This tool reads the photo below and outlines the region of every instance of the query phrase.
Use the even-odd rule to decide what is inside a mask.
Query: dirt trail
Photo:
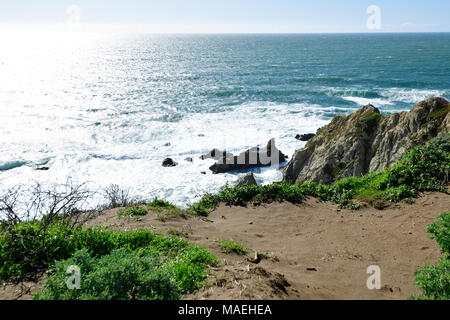
[[[358,211],[341,210],[337,205],[311,198],[298,206],[288,203],[275,203],[268,205],[249,208],[220,206],[205,220],[196,217],[180,218],[163,222],[159,220],[156,213],[151,212],[139,222],[117,218],[117,209],[105,212],[90,222],[89,226],[107,226],[119,230],[147,229],[164,234],[177,234],[190,242],[205,247],[225,261],[220,267],[212,269],[209,281],[212,285],[186,297],[188,299],[403,299],[418,292],[414,285],[414,271],[428,262],[435,263],[441,255],[436,243],[427,237],[426,228],[441,213],[450,209],[450,196],[440,193],[425,193],[412,204],[395,204],[382,211],[367,206]],[[251,249],[246,257],[222,253],[219,245],[215,240],[221,238],[232,239]],[[367,268],[374,264],[381,268],[382,290],[367,290],[366,283],[368,277]],[[254,264],[254,251],[267,254],[267,258]],[[6,291],[11,292],[11,288],[0,289],[0,298],[4,298]]]

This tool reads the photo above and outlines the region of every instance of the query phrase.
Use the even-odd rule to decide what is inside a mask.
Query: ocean
[[[208,35],[112,35],[64,33],[56,34],[40,34],[0,33],[1,48],[0,53],[0,190],[19,184],[64,182],[69,178],[74,181],[91,183],[98,191],[114,183],[128,189],[134,195],[149,199],[159,197],[184,207],[197,201],[199,196],[235,183],[243,172],[213,175],[208,169],[215,161],[198,159],[201,155],[215,148],[237,153],[254,146],[263,146],[273,137],[279,149],[290,156],[306,143],[294,139],[297,134],[313,133],[337,115],[348,114],[369,103],[388,113],[410,110],[415,103],[433,96],[439,96],[450,99],[450,33],[421,34]],[[265,184],[281,180],[281,173],[273,167],[254,170],[259,183]],[[180,164],[173,168],[162,168],[162,161],[169,156]],[[50,167],[48,171],[34,170],[40,166]],[[193,157],[193,163],[185,161],[186,157]]]

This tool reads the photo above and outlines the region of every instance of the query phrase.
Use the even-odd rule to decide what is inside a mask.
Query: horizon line
[[[86,34],[121,34],[152,35],[373,35],[406,34],[450,34],[450,31],[392,31],[362,32],[358,31],[352,32],[173,32],[129,31],[103,31],[81,30],[0,30],[0,34],[5,33],[47,33]]]
[[[450,30],[396,30],[389,26],[375,30],[366,29],[362,27],[355,30],[308,30],[307,26],[304,31],[298,30],[294,27],[290,31],[288,26],[282,26],[274,27],[275,31],[268,30],[263,26],[258,25],[252,26],[240,26],[224,25],[208,28],[204,25],[148,24],[125,24],[103,23],[86,23],[82,22],[77,24],[61,23],[54,23],[47,24],[43,23],[5,22],[0,22],[0,33],[78,33],[143,34],[148,34],[161,35],[168,34],[179,35],[183,34],[190,35],[240,35],[285,35],[330,34],[427,34],[450,33]]]

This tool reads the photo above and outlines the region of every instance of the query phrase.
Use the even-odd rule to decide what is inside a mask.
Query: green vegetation
[[[324,138],[320,138],[316,140],[311,140],[307,143],[307,147],[309,148],[313,148],[320,147],[324,142]]]
[[[176,206],[166,201],[155,198],[152,202],[147,204],[148,207],[152,210],[156,211],[160,211],[170,209],[175,209],[176,207]]]
[[[142,207],[138,206],[131,206],[124,209],[123,209],[118,212],[118,216],[121,217],[137,217],[144,216],[148,214],[148,210]]]
[[[148,253],[140,255],[135,252],[124,249],[114,250],[111,254],[95,259],[85,250],[77,251],[72,258],[57,263],[54,271],[40,291],[33,298],[43,300],[75,300],[79,299],[86,300],[154,300],[158,299],[173,300],[180,298],[180,290],[172,279],[170,272],[165,268],[159,265],[160,258],[157,253]],[[67,290],[66,280],[68,276],[66,271],[73,265],[78,266],[82,277],[79,290]]]
[[[37,297],[44,299],[125,299],[127,293],[129,298],[144,299],[175,298],[182,294],[192,291],[202,286],[207,275],[206,266],[215,265],[220,262],[205,249],[191,245],[180,239],[167,237],[143,230],[130,232],[110,231],[100,228],[94,229],[75,228],[67,233],[67,225],[63,223],[55,223],[44,233],[40,233],[39,222],[23,222],[13,226],[14,230],[0,233],[0,279],[4,281],[26,277],[39,271],[49,270],[48,281]],[[82,269],[82,283],[86,286],[81,290],[69,290],[63,281],[67,276],[65,266],[76,264]],[[35,254],[30,256],[24,255],[24,247]],[[104,283],[97,283],[98,279],[103,279]],[[10,236],[15,235],[15,240]],[[124,280],[128,285],[124,285]],[[43,241],[46,245],[42,246]]]
[[[432,139],[427,145],[419,147],[405,154],[402,160],[391,168],[375,173],[369,174],[363,177],[352,177],[344,179],[330,186],[309,182],[295,185],[284,182],[282,183],[263,186],[245,186],[232,188],[228,187],[216,194],[206,194],[199,202],[188,209],[188,213],[205,216],[220,203],[224,203],[228,205],[244,206],[250,203],[257,205],[263,203],[268,203],[276,201],[286,201],[296,204],[301,203],[305,197],[312,196],[337,203],[345,208],[358,209],[359,205],[355,200],[364,201],[379,209],[384,208],[388,202],[399,202],[403,200],[417,197],[418,193],[424,191],[438,191],[447,193],[445,186],[449,182],[450,162],[450,136]]]
[[[247,249],[241,244],[232,240],[226,239],[219,239],[215,241],[220,244],[221,249],[223,253],[228,253],[226,254],[234,253],[238,255],[243,255],[247,254]]]
[[[182,235],[180,231],[179,231],[175,229],[172,228],[168,229],[167,233],[169,236],[176,237],[180,237]]]
[[[415,282],[422,292],[419,296],[411,297],[411,299],[428,300],[450,300],[450,212],[447,212],[440,215],[437,221],[430,225],[426,231],[430,234],[430,238],[436,240],[442,250],[444,257],[442,257],[436,265],[426,264],[423,269],[415,271]]]
[[[435,111],[434,112],[430,114],[430,118],[434,119],[445,118],[448,113],[449,111],[450,113],[450,104],[447,104],[445,107]]]
[[[0,281],[22,280],[47,270],[48,280],[35,299],[175,299],[204,285],[207,274],[207,267],[219,263],[218,259],[202,248],[191,245],[181,239],[159,235],[148,231],[111,231],[103,228],[87,229],[81,227],[82,221],[78,219],[78,205],[91,194],[80,187],[72,188],[69,194],[50,194],[55,204],[50,203],[48,214],[38,220],[24,221],[13,211],[14,193],[1,199],[10,218],[0,223]],[[286,201],[296,204],[301,203],[308,195],[337,203],[346,208],[359,209],[358,201],[364,201],[382,210],[389,202],[411,202],[421,191],[438,191],[447,193],[450,168],[450,136],[432,139],[427,145],[418,147],[408,153],[393,167],[380,172],[358,177],[347,178],[329,186],[308,182],[295,185],[284,182],[263,186],[246,186],[224,189],[217,194],[207,194],[197,203],[184,211],[165,201],[156,199],[144,206],[130,206],[120,211],[118,216],[140,217],[150,210],[156,212],[162,221],[191,214],[206,217],[220,202],[228,205],[245,206],[250,203],[257,205],[277,201]],[[440,245],[445,255],[436,266],[427,265],[416,273],[416,283],[423,292],[417,299],[449,299],[449,283],[450,213],[445,213],[427,230]],[[81,268],[81,290],[69,290],[66,285],[67,269],[72,264]],[[249,251],[243,245],[227,239],[218,239],[223,252],[244,255]],[[110,191],[114,206],[130,202],[126,199],[128,194],[115,190]],[[40,199],[45,192],[37,187],[35,199]],[[41,202],[36,202],[38,209],[44,208]],[[168,233],[175,236],[175,230]],[[66,204],[58,208],[59,203]]]
[[[382,116],[380,113],[372,112],[371,113],[365,116],[360,120],[360,124],[361,124],[366,127],[371,128],[375,127],[382,118]]]
[[[164,222],[170,219],[175,219],[179,217],[186,219],[187,215],[186,211],[180,209],[174,205],[166,201],[155,198],[151,203],[147,204],[148,208],[153,211],[158,212],[158,219],[163,222]]]
[[[450,254],[450,212],[447,212],[440,215],[437,221],[433,223],[428,227],[427,231],[430,235],[430,239],[436,240],[443,253]]]

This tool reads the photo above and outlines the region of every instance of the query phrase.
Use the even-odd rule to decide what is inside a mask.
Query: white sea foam
[[[6,37],[0,34],[0,41],[5,44],[0,52],[0,171],[0,188],[34,181],[64,183],[68,177],[80,182],[91,182],[100,189],[115,184],[130,188],[134,194],[147,198],[157,196],[181,205],[188,205],[206,192],[215,192],[225,185],[235,183],[240,174],[213,175],[209,170],[212,160],[201,161],[198,156],[215,148],[237,153],[255,145],[264,146],[270,138],[276,138],[278,148],[290,156],[306,143],[294,139],[296,134],[313,133],[330,120],[330,116],[339,113],[350,113],[358,107],[369,103],[383,107],[383,111],[410,106],[428,97],[443,94],[437,90],[377,89],[370,88],[346,89],[347,80],[341,85],[338,79],[332,82],[338,87],[305,87],[308,82],[287,86],[284,81],[276,81],[266,89],[257,84],[261,79],[273,81],[279,75],[268,75],[263,64],[255,66],[253,57],[248,61],[237,59],[235,65],[216,63],[230,57],[224,50],[228,44],[217,47],[217,41],[206,42],[164,37],[113,38],[61,35],[39,38],[35,36],[23,39],[16,35]],[[257,181],[264,184],[282,179],[275,167],[256,170]],[[180,164],[174,168],[163,168],[161,164],[165,157],[171,157]],[[342,95],[346,100],[355,102],[355,106],[339,105],[339,99]],[[36,166],[50,166],[50,171],[35,171]],[[292,61],[298,61],[298,51],[293,50]],[[223,96],[216,93],[229,90],[230,94]],[[183,161],[187,157],[193,157],[194,163]],[[296,104],[291,101],[311,101]],[[290,73],[279,77],[292,77]],[[251,58],[255,52],[251,49]]]
[[[350,96],[342,98],[346,100],[354,102],[360,106],[364,106],[370,104],[376,107],[379,107],[389,105],[393,105],[393,103],[387,99],[377,98],[371,98],[355,97]]]
[[[399,111],[399,109],[393,109],[389,107],[394,105],[399,102],[410,104],[412,105],[431,97],[443,97],[448,92],[443,90],[431,90],[411,89],[391,88],[389,89],[380,89],[380,93],[381,98],[369,98],[353,96],[349,96],[341,97],[346,100],[354,102],[360,106],[371,104],[376,107],[384,107],[383,111],[387,112],[392,111]],[[410,106],[404,108],[404,110],[409,110]]]
[[[391,102],[416,103],[432,97],[439,97],[445,95],[446,91],[442,90],[434,90],[412,89],[391,88],[387,89],[381,91],[381,95],[386,98]]]
[[[87,126],[83,117],[93,117],[85,114],[79,119],[61,118],[49,112],[40,112],[41,118],[40,123],[33,123],[31,118],[16,119],[11,123],[31,123],[25,130],[20,124],[17,132],[6,130],[0,139],[3,144],[2,151],[12,159],[16,157],[24,157],[30,164],[0,173],[0,182],[5,186],[11,186],[20,182],[26,184],[36,181],[44,183],[56,182],[64,183],[68,177],[81,182],[91,182],[100,189],[112,184],[117,184],[125,188],[130,188],[133,194],[149,199],[156,196],[183,206],[194,203],[198,197],[208,192],[216,192],[227,184],[233,185],[242,174],[227,174],[213,175],[208,168],[215,162],[211,160],[200,161],[199,156],[215,148],[223,149],[236,153],[257,145],[263,146],[272,138],[276,139],[278,148],[290,156],[305,144],[294,138],[297,133],[312,133],[328,122],[320,116],[323,112],[327,112],[327,108],[322,109],[318,106],[301,104],[291,105],[279,105],[263,102],[255,102],[234,107],[231,111],[217,113],[187,114],[178,122],[160,122],[150,121],[145,113],[131,114],[105,119],[102,113],[95,113],[102,124],[95,126]],[[281,180],[281,175],[276,167],[255,170],[258,181],[263,184]],[[163,168],[161,164],[165,157],[171,157],[180,164],[174,168]],[[50,171],[37,171],[33,168],[46,157],[51,158],[46,165],[50,167]],[[187,157],[193,157],[194,163],[183,161]],[[306,117],[305,114],[314,110],[315,115]],[[47,130],[40,125],[41,121],[46,123]]]

